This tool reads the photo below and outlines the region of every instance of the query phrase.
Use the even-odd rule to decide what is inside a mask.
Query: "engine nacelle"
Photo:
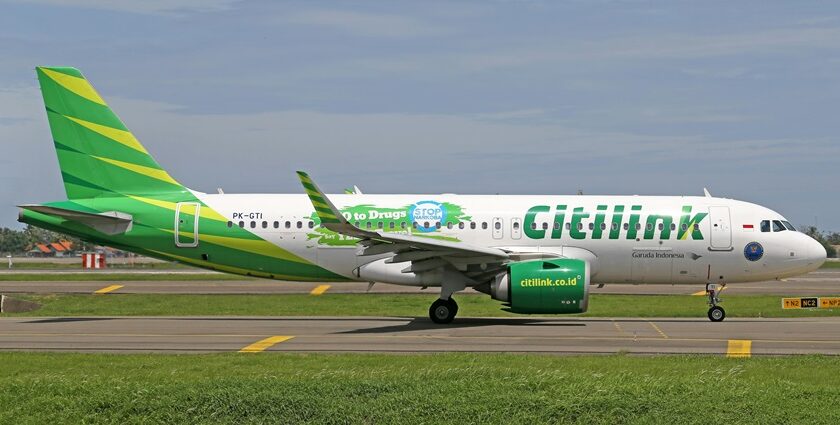
[[[516,313],[543,313],[547,314],[584,313],[588,307],[590,268],[586,261],[574,259],[551,259],[520,262],[510,264],[506,273],[499,275],[491,285],[490,290],[492,298],[509,303],[509,311]]]

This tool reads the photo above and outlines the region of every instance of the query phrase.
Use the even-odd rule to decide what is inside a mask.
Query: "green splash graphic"
[[[456,230],[460,223],[470,222],[473,218],[465,214],[462,207],[455,204],[445,202],[440,204],[446,213],[440,229],[433,228],[428,231],[422,231],[413,227],[412,219],[409,213],[414,204],[398,208],[392,208],[382,207],[371,204],[363,204],[342,208],[340,211],[349,222],[364,230],[382,230],[386,232],[399,233],[450,241],[461,241],[456,237],[446,234],[451,232],[448,226],[451,222],[452,230]],[[353,246],[358,242],[358,238],[344,236],[320,226],[320,219],[314,211],[309,217],[316,225],[313,231],[307,234],[307,240],[314,240],[318,245],[335,246]],[[417,225],[422,226],[423,222]]]

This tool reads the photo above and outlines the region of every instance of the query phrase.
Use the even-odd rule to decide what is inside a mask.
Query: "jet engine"
[[[588,306],[590,271],[589,264],[584,260],[562,258],[526,261],[509,264],[506,272],[498,275],[490,285],[490,294],[492,298],[507,303],[507,310],[516,313],[541,313],[545,314],[582,313],[586,311]]]

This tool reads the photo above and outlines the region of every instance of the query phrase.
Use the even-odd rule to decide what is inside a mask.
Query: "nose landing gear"
[[[711,283],[706,285],[706,291],[710,308],[707,314],[710,321],[715,322],[720,322],[724,320],[726,316],[725,310],[717,304],[723,301],[717,297],[719,291],[716,284]]]

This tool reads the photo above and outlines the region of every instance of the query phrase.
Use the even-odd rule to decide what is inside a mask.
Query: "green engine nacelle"
[[[548,314],[579,313],[586,312],[588,305],[589,283],[590,272],[588,263],[582,260],[572,259],[552,259],[520,262],[510,264],[507,272],[498,276],[491,286],[491,296],[495,299],[507,302],[510,307],[506,310],[517,313],[541,313]]]

